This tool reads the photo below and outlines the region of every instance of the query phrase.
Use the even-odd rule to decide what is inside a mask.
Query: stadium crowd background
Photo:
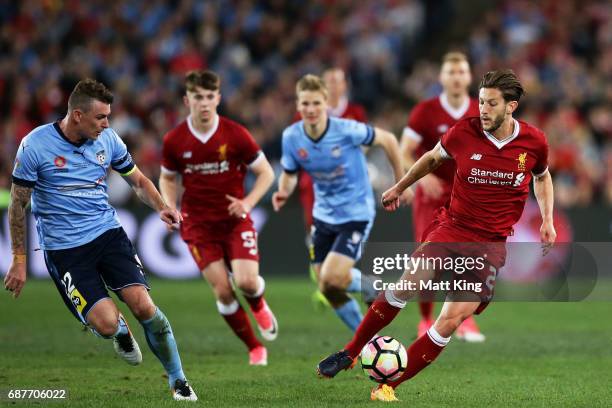
[[[400,134],[413,104],[441,92],[437,80],[440,54],[453,48],[468,53],[474,72],[474,96],[479,76],[489,70],[508,66],[515,70],[528,90],[518,116],[546,130],[551,148],[550,163],[556,186],[556,204],[565,207],[612,203],[612,5],[604,0],[567,0],[471,2],[452,0],[433,2],[413,0],[315,0],[310,2],[239,0],[123,0],[119,1],[37,0],[0,0],[0,185],[6,205],[15,150],[23,137],[36,126],[63,117],[67,96],[79,79],[90,76],[107,83],[116,96],[110,123],[125,140],[141,170],[157,181],[159,172],[161,136],[187,114],[181,99],[183,73],[194,68],[211,68],[223,76],[221,112],[247,126],[272,161],[279,159],[281,130],[290,123],[295,111],[294,83],[304,73],[318,73],[331,65],[345,68],[351,79],[351,99],[365,105],[371,122]],[[127,184],[123,194],[129,196]]]

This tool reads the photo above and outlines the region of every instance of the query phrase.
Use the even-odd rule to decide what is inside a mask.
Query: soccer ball
[[[374,381],[380,383],[387,383],[398,379],[402,374],[406,368],[408,359],[406,350],[402,344],[394,338],[387,336],[377,336],[368,343],[363,349],[361,353],[361,364],[364,371],[367,376]]]

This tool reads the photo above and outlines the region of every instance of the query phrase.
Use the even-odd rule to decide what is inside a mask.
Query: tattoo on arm
[[[9,213],[9,226],[13,254],[26,254],[26,217],[25,217],[27,205],[29,204],[33,188],[12,184],[11,193],[11,200],[8,211]]]

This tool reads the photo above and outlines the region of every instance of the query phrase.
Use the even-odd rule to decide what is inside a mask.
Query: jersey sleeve
[[[38,178],[38,158],[34,149],[28,142],[28,136],[22,140],[17,152],[14,165],[14,169],[12,175],[12,179],[13,183],[24,187],[34,187]]]
[[[344,122],[345,130],[350,137],[353,144],[357,146],[362,145],[371,146],[374,140],[375,134],[374,129],[372,126],[353,120],[345,120]]]
[[[127,150],[126,146],[122,139],[119,137],[117,133],[111,130],[112,138],[112,143],[111,166],[112,168],[123,176],[127,176],[134,172],[136,167],[130,154]]]
[[[261,149],[251,134],[245,127],[239,126],[238,129],[239,137],[237,138],[238,148],[239,153],[241,161],[247,165],[250,165],[257,160],[262,153]]]
[[[460,147],[462,146],[460,137],[458,137],[459,127],[462,125],[455,125],[450,128],[442,137],[440,140],[441,152],[442,157],[446,159],[454,158],[459,151]]]
[[[284,171],[291,174],[296,173],[300,167],[298,162],[295,158],[292,145],[289,134],[285,132],[282,137],[282,148],[281,165]]]
[[[425,110],[425,104],[417,104],[412,110],[409,115],[407,125],[403,131],[403,136],[414,140],[419,143],[423,140],[423,138],[426,133],[427,129],[426,130],[427,125],[426,120],[427,116]]]
[[[162,173],[174,174],[178,172],[180,168],[180,164],[177,160],[176,155],[174,152],[174,147],[171,141],[170,134],[171,133],[167,133],[163,139],[162,148],[161,169]]]
[[[537,159],[536,163],[533,168],[532,171],[533,176],[537,178],[543,176],[546,172],[548,168],[548,158],[549,148],[547,140],[545,134],[541,131],[542,144],[540,148],[537,153]]]

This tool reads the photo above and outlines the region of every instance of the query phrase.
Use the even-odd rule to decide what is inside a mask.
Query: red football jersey
[[[538,176],[544,174],[547,169],[548,153],[548,145],[544,132],[522,121],[514,120],[514,133],[503,141],[497,140],[494,136],[483,130],[479,118],[468,118],[460,121],[441,138],[442,153],[451,157],[457,166],[448,214],[453,222],[466,228],[480,231],[492,238],[511,235],[513,225],[520,219],[529,191],[529,186],[533,175]]]
[[[449,104],[445,93],[439,96],[419,103],[414,107],[409,116],[407,126],[404,130],[403,134],[419,142],[419,144],[415,152],[417,159],[429,150],[433,149],[443,135],[458,121],[464,118],[479,116],[478,100],[470,98],[459,109],[455,109]],[[452,185],[455,171],[455,164],[449,160],[432,173],[448,183],[449,187]]]
[[[185,189],[182,199],[181,211],[187,225],[203,222],[214,222],[234,219],[228,212],[227,208],[230,203],[225,194],[240,198],[244,198],[244,180],[248,166],[256,160],[261,153],[261,150],[247,129],[235,122],[217,115],[218,121],[208,134],[200,134],[192,127],[189,118],[164,135],[162,155],[162,171],[179,173],[182,177],[182,182]]]

